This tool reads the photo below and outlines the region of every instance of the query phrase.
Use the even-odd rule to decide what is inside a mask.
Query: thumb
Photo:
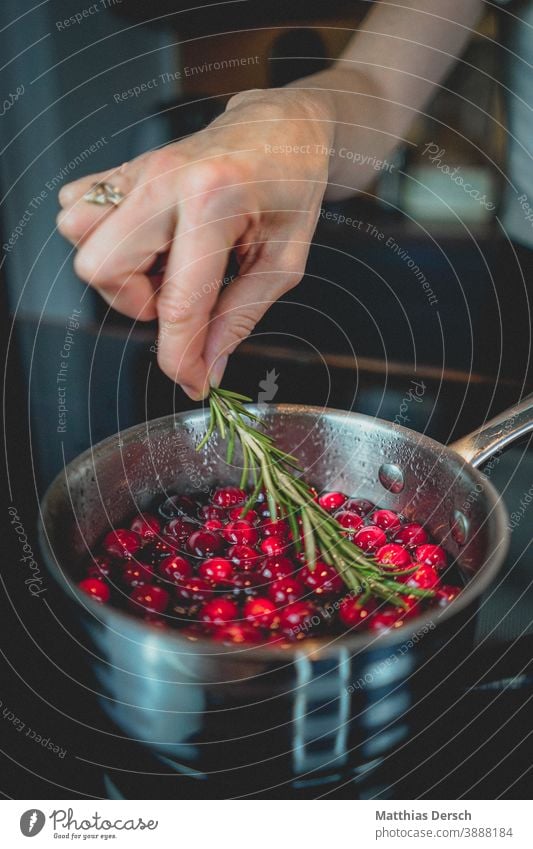
[[[234,352],[240,343],[252,333],[256,325],[274,302],[299,283],[303,276],[303,266],[293,270],[283,269],[273,269],[270,263],[261,268],[262,263],[256,263],[251,271],[238,277],[221,293],[211,317],[204,350],[204,360],[209,373],[210,386],[218,386],[223,378],[229,355]]]

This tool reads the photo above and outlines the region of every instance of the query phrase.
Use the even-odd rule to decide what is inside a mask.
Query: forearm
[[[325,112],[335,124],[334,139],[330,156],[329,182],[326,197],[330,199],[342,198],[366,187],[376,174],[376,163],[389,157],[397,146],[403,142],[410,125],[417,113],[424,110],[430,98],[467,42],[482,10],[482,0],[404,0],[401,4],[394,2],[380,2],[375,5],[339,59],[328,70],[295,82],[294,86],[317,92],[324,101]]]

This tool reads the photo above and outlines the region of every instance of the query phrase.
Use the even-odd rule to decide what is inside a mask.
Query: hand
[[[301,280],[328,177],[328,154],[335,130],[326,95],[290,88],[240,93],[229,101],[226,112],[203,131],[184,140],[141,156],[118,169],[91,175],[65,186],[60,193],[59,229],[76,247],[75,269],[81,278],[100,292],[107,302],[122,313],[139,320],[159,319],[158,360],[160,367],[194,399],[200,399],[221,380],[228,357],[253,328],[272,303]],[[107,180],[124,192],[125,198],[118,207],[92,205],[82,200],[93,182]],[[229,286],[221,288],[231,249],[239,260],[239,275]],[[149,273],[159,255],[168,253],[163,279],[154,279]]]

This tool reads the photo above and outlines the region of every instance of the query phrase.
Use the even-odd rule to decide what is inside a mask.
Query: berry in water
[[[107,534],[103,541],[103,548],[109,555],[121,558],[131,558],[141,546],[142,542],[142,538],[136,532],[126,529],[121,528],[112,531]]]
[[[81,590],[92,598],[100,603],[106,603],[109,601],[111,593],[108,585],[103,580],[96,578],[87,578],[78,583],[78,585]]]

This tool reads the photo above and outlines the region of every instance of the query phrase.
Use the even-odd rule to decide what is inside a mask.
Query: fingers
[[[73,244],[78,245],[107,217],[116,210],[111,204],[102,206],[83,200],[84,196],[96,182],[108,182],[112,185],[116,185],[125,195],[132,189],[137,172],[137,168],[133,164],[90,175],[68,184],[61,188],[58,197],[62,208],[57,217],[58,228],[62,235]]]
[[[222,379],[229,356],[244,339],[251,334],[256,325],[272,304],[284,294],[299,283],[303,276],[308,252],[308,244],[288,244],[275,260],[271,258],[257,261],[248,273],[242,274],[221,293],[211,317],[203,355],[210,378],[211,385],[218,386]]]
[[[243,223],[237,216],[193,226],[188,216],[180,218],[178,229],[168,260],[164,282],[158,297],[159,332],[158,353],[159,365],[169,378],[182,385],[183,389],[195,400],[205,397],[209,390],[208,369],[203,353],[212,310],[217,300],[232,247],[239,236]]]

